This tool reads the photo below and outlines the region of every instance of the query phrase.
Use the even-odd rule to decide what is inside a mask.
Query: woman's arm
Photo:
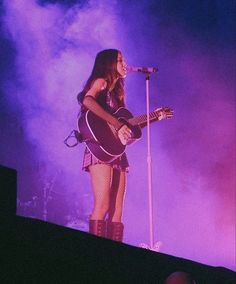
[[[85,94],[85,96],[83,100],[83,104],[86,108],[90,110],[98,116],[106,121],[115,127],[115,129],[119,130],[123,125],[123,123],[106,111],[97,103],[96,99],[99,92],[105,89],[107,84],[105,80],[101,78],[95,80],[92,86],[89,91]]]
[[[85,96],[83,100],[83,104],[85,107],[110,124],[114,126],[118,133],[118,137],[119,137],[123,144],[127,144],[129,139],[131,138],[132,132],[128,127],[128,126],[121,122],[115,117],[106,111],[98,104],[96,100],[98,93],[106,88],[107,84],[105,80],[103,79],[98,79],[96,80],[95,80],[92,86],[89,91],[85,94]]]

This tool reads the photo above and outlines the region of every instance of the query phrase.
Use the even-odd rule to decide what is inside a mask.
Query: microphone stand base
[[[144,243],[140,243],[139,246],[141,248],[157,252],[160,252],[160,247],[162,246],[162,242],[160,241],[159,241],[155,243],[153,247],[148,245]]]

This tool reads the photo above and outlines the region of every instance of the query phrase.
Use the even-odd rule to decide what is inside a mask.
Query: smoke
[[[153,196],[155,241],[163,241],[162,251],[204,262],[208,261],[214,265],[219,265],[219,254],[224,258],[225,265],[235,269],[235,258],[232,252],[235,248],[235,94],[235,67],[231,64],[235,57],[231,41],[225,41],[225,35],[217,33],[217,26],[212,25],[204,30],[192,30],[191,21],[186,29],[184,22],[176,25],[179,20],[177,11],[176,16],[171,16],[169,22],[163,25],[163,19],[166,19],[161,12],[157,12],[154,20],[154,12],[150,13],[148,30],[144,37],[141,36],[147,26],[145,11],[153,4],[139,7],[144,13],[135,24],[129,26],[130,30],[140,30],[140,36],[136,36],[139,48],[139,53],[145,56],[134,60],[150,62],[149,66],[159,66],[158,77],[151,77],[151,102],[152,108],[158,105],[168,105],[174,108],[175,113],[172,121],[165,121],[152,126],[152,156],[153,178],[152,184]],[[147,233],[136,236],[138,244],[148,239],[148,192],[145,142],[146,136],[144,132],[143,140],[139,142],[141,147],[130,150],[134,164],[131,177],[131,187],[132,193],[127,194],[128,199],[126,210],[127,218],[132,220],[134,215],[128,210],[136,205],[140,209],[136,216],[139,221],[143,224],[142,229]],[[144,79],[140,78],[135,83],[142,88],[135,87],[136,93],[132,94],[139,102],[130,102],[131,106],[144,109],[145,101]],[[128,233],[134,238],[134,227],[141,227],[135,224]],[[135,172],[142,173],[143,178],[135,176]],[[232,27],[225,25],[228,35]],[[222,19],[218,18],[219,23],[223,24]]]
[[[23,205],[20,214],[33,216],[28,213],[28,201],[35,197],[39,200],[34,217],[42,218],[42,208],[45,201],[45,191],[55,204],[51,206],[53,212],[53,218],[47,218],[51,221],[65,224],[65,217],[71,219],[78,216],[79,211],[82,218],[87,219],[88,208],[83,207],[91,199],[88,178],[81,170],[84,146],[80,145],[74,148],[67,148],[63,142],[72,130],[77,128],[77,117],[79,108],[76,97],[89,75],[96,53],[102,49],[119,45],[116,32],[117,19],[112,10],[114,5],[112,1],[94,1],[90,1],[85,5],[74,5],[67,7],[58,4],[47,4],[41,5],[36,1],[4,1],[4,16],[2,20],[5,35],[11,42],[15,49],[14,58],[14,79],[10,78],[5,84],[6,100],[12,111],[7,114],[13,122],[10,129],[5,129],[12,137],[3,140],[6,151],[2,154],[1,163],[17,169],[18,173],[18,197]],[[64,205],[60,210],[60,216],[56,216],[58,212],[58,201],[62,197]],[[22,202],[27,199],[27,204]],[[65,208],[67,203],[69,208]]]
[[[150,79],[151,109],[164,105],[172,107],[176,113],[171,121],[162,121],[151,126],[151,133],[155,235],[163,243],[162,252],[176,255],[215,265],[224,265],[233,269],[235,261],[233,253],[235,244],[235,217],[234,213],[235,199],[235,69],[232,65],[235,56],[231,39],[232,31],[229,3],[219,6],[213,3],[197,9],[199,3],[189,6],[187,2],[181,6],[170,2],[144,1],[123,3],[116,1],[87,1],[82,4],[64,6],[59,3],[41,5],[36,1],[4,1],[4,11],[3,24],[7,37],[15,45],[14,79],[5,83],[8,107],[14,110],[13,116],[21,125],[23,132],[24,145],[20,149],[37,170],[29,176],[26,169],[22,169],[22,158],[15,162],[19,149],[10,149],[10,153],[5,159],[9,165],[16,165],[28,183],[33,180],[37,183],[39,176],[44,180],[57,179],[53,189],[62,193],[73,193],[80,209],[91,197],[91,193],[87,189],[90,185],[87,175],[80,171],[83,154],[83,145],[70,149],[63,144],[64,139],[76,126],[78,108],[76,97],[90,73],[95,54],[102,49],[114,47],[122,50],[130,65],[145,66],[158,66],[159,72]],[[143,138],[127,150],[131,167],[129,175],[125,206],[124,221],[126,225],[125,242],[135,245],[148,239],[148,205],[146,151],[146,134],[144,130]],[[145,113],[145,78],[140,74],[130,74],[126,79],[127,105],[134,115]],[[24,188],[20,185],[19,191],[23,195]],[[10,148],[5,142],[5,149]]]
[[[13,1],[9,2],[5,1],[5,25],[8,32],[17,49],[16,62],[16,69],[18,80],[9,86],[14,94],[11,99],[21,106],[24,118],[24,128],[26,132],[26,139],[38,147],[38,155],[46,157],[47,161],[68,171],[76,172],[78,168],[77,162],[68,155],[68,150],[62,142],[72,129],[76,127],[76,118],[78,111],[76,100],[76,95],[81,89],[91,69],[95,52],[110,45],[116,46],[116,19],[111,14],[104,1],[92,1],[84,8],[75,5],[65,11],[60,5],[50,5],[40,6],[34,1]],[[66,155],[71,162],[65,164]]]

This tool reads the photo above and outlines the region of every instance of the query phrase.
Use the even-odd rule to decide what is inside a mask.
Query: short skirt
[[[122,155],[111,162],[103,162],[98,159],[91,153],[87,147],[85,149],[82,167],[83,170],[88,171],[89,171],[89,166],[99,164],[105,164],[109,165],[114,169],[116,169],[120,171],[128,172],[129,170],[129,165],[126,153],[123,153]]]

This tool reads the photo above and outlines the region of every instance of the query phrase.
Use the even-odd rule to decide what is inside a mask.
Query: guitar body
[[[116,131],[113,126],[109,124],[105,121],[92,112],[88,110],[79,118],[78,123],[78,127],[83,139],[87,146],[90,151],[95,157],[104,162],[111,162],[123,154],[125,150],[126,146],[122,144],[118,136]],[[132,138],[128,144],[130,144],[141,137],[142,134],[141,129],[138,125],[132,125],[128,123],[128,120],[134,116],[125,108],[122,107],[112,114],[120,120],[125,122],[132,131]]]

